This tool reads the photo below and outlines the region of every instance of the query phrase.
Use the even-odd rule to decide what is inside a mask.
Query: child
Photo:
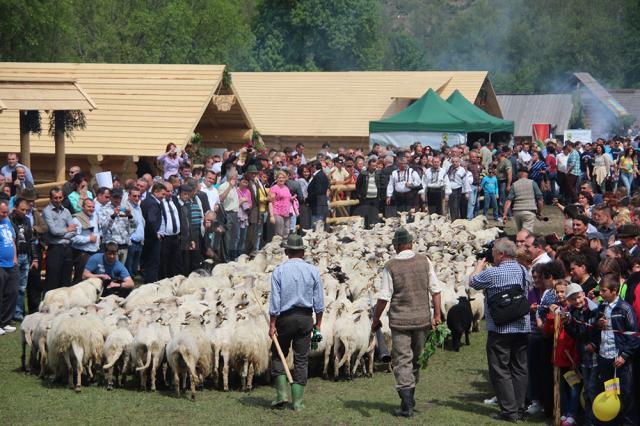
[[[552,282],[552,288],[547,289],[543,296],[536,312],[536,323],[543,337],[541,352],[541,356],[544,361],[539,372],[541,390],[540,394],[541,402],[544,408],[545,416],[550,417],[553,412],[553,369],[551,363],[553,355],[553,336],[554,332],[553,315],[550,311],[552,305],[560,305],[565,303],[564,295],[568,282],[562,279],[558,279]]]
[[[484,195],[483,210],[483,214],[486,218],[490,206],[493,210],[494,221],[499,221],[497,200],[498,192],[498,182],[496,176],[496,167],[491,167],[489,171],[489,175],[482,178],[480,185]]]
[[[625,424],[635,424],[633,380],[631,366],[631,360],[637,351],[640,343],[638,337],[613,332],[613,330],[637,332],[637,324],[635,315],[631,306],[619,297],[620,281],[614,276],[606,275],[600,284],[600,295],[603,299],[597,310],[598,319],[596,323],[596,327],[591,334],[590,342],[592,350],[597,348],[597,361],[598,387],[595,392],[599,393],[604,390],[604,382],[613,378],[615,374],[620,380],[621,394],[620,392],[621,409],[617,419]]]
[[[563,318],[563,326],[567,333],[576,339],[576,347],[581,363],[580,369],[584,391],[585,407],[585,424],[596,424],[597,422],[591,409],[592,403],[596,395],[595,390],[597,385],[596,368],[596,357],[591,348],[587,349],[591,327],[588,326],[595,323],[597,309],[598,305],[587,298],[582,288],[579,284],[573,283],[568,286],[566,293],[566,297],[569,305],[569,316]]]

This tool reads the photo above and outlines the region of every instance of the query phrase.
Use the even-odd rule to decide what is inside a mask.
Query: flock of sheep
[[[188,277],[178,276],[138,287],[125,299],[114,296],[100,298],[102,286],[99,279],[89,279],[70,287],[47,291],[39,312],[26,316],[21,326],[22,344],[22,367],[27,372],[39,372],[40,378],[66,379],[70,388],[80,391],[83,380],[93,380],[95,375],[103,376],[108,390],[113,389],[115,376],[120,387],[124,386],[126,375],[138,376],[141,389],[156,390],[159,380],[174,387],[177,396],[189,386],[192,399],[208,378],[228,391],[230,371],[240,376],[242,390],[251,391],[254,376],[268,375],[271,344],[266,316],[270,287],[270,272],[287,257],[277,237],[252,259],[242,255],[236,262],[216,265],[210,274],[192,274]],[[428,254],[444,287],[442,294],[442,309],[445,314],[462,297],[468,297],[467,276],[473,269],[476,254],[485,242],[492,240],[498,235],[498,228],[486,229],[486,219],[481,216],[471,221],[448,222],[444,217],[419,213],[389,220],[365,231],[360,223],[337,226],[329,233],[319,229],[306,233],[305,238],[307,260],[319,268],[323,282],[326,307],[321,330],[323,339],[309,357],[321,359],[324,378],[329,377],[329,367],[333,356],[333,376],[356,374],[360,367],[365,375],[372,376],[376,338],[370,333],[371,309],[381,282],[382,266],[393,254],[391,241],[395,228],[401,224],[414,235],[414,251]],[[475,294],[471,306],[475,329],[483,314],[483,294]],[[382,331],[386,342],[390,346],[388,317],[384,314]]]

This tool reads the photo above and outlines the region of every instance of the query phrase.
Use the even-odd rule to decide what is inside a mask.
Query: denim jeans
[[[235,260],[238,256],[239,225],[237,214],[237,212],[233,211],[227,211],[227,221],[225,225],[225,232],[224,237],[225,251],[228,260]]]
[[[598,372],[597,394],[604,390],[604,382],[614,377],[614,373],[620,380],[621,394],[619,395],[621,404],[621,408],[619,414],[613,422],[620,424],[631,425],[636,424],[635,405],[635,401],[636,397],[633,391],[633,380],[631,358],[622,366],[616,369],[613,364],[614,360],[605,358],[598,356],[598,364],[597,368]]]
[[[579,400],[582,384],[579,383],[571,387],[562,376],[571,369],[568,368],[560,368],[561,379],[560,388],[561,410],[562,415],[567,416],[571,416],[575,418],[578,416],[579,408]]]
[[[585,416],[586,424],[597,424],[597,421],[592,411],[592,403],[598,393],[598,384],[597,366],[582,366],[581,368],[581,373],[583,382],[585,405]]]
[[[259,214],[258,222],[256,225],[255,238],[255,242],[254,244],[255,250],[259,250],[262,248],[264,228],[264,225],[268,219],[268,212],[264,212]]]
[[[239,227],[239,237],[237,245],[237,248],[238,254],[243,254],[245,250],[246,244],[246,240],[249,227],[247,226],[243,227]]]
[[[132,241],[131,245],[129,246],[125,263],[125,266],[132,278],[136,275],[138,271],[143,247],[142,244],[138,243]]]
[[[499,212],[500,216],[504,216],[504,207],[507,197],[508,194],[506,190],[507,183],[506,181],[502,181],[500,182],[499,183]],[[512,217],[512,213],[510,211],[508,217]]]
[[[30,267],[30,260],[28,254],[20,254],[17,256],[18,262],[19,286],[14,317],[17,318],[24,317],[24,302]]]
[[[633,174],[624,172],[620,172],[620,181],[624,186],[627,190],[627,194],[629,195],[631,194],[631,190],[633,178]]]
[[[486,218],[488,213],[489,208],[493,208],[493,216],[496,221],[499,217],[499,212],[497,199],[496,194],[485,194],[484,197],[483,210],[483,214]]]
[[[478,210],[479,203],[478,196],[478,186],[474,185],[471,185],[471,192],[467,196],[467,219],[469,220],[473,219],[476,215]]]

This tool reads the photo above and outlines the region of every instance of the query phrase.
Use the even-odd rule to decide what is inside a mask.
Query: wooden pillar
[[[30,133],[28,130],[26,123],[26,115],[27,111],[22,111],[22,109],[19,113],[20,135],[20,162],[28,167],[31,167],[30,156]]]
[[[55,153],[55,181],[60,182],[65,181],[66,168],[65,163],[65,138],[64,119],[65,111],[54,111],[55,119],[55,131],[54,135]]]

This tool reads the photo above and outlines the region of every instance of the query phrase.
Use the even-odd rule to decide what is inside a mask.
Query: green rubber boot
[[[274,381],[276,392],[276,398],[271,404],[271,408],[282,408],[289,402],[288,398],[287,387],[287,379],[285,375],[279,375],[275,377]]]
[[[295,383],[291,385],[291,390],[293,405],[293,410],[298,411],[304,408],[303,402],[304,390],[305,386]]]

